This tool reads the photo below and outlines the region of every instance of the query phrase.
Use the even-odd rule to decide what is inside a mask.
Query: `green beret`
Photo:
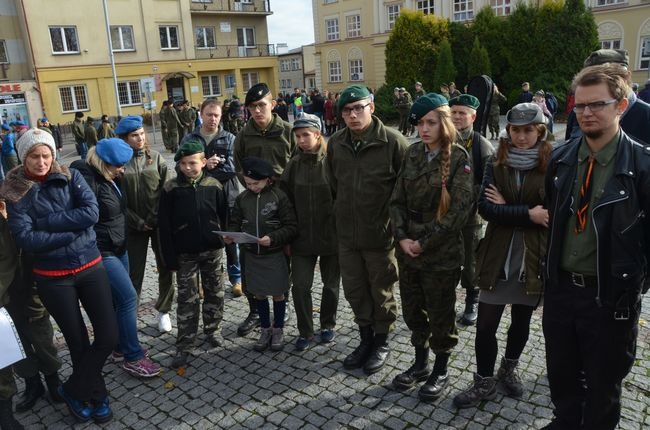
[[[178,161],[182,158],[186,156],[193,155],[199,153],[204,153],[205,149],[202,143],[195,139],[188,139],[187,141],[183,142],[175,154],[174,161]]]
[[[627,50],[617,49],[601,49],[591,53],[589,57],[584,61],[584,67],[599,65],[607,63],[617,63],[627,67],[629,66],[629,56]]]
[[[418,121],[429,112],[443,105],[448,105],[447,99],[442,95],[435,93],[429,93],[418,98],[413,104],[411,108],[409,118],[412,125],[417,125]]]
[[[346,104],[350,103],[370,97],[370,94],[368,90],[365,86],[357,85],[351,85],[343,90],[340,96],[338,103],[338,108],[343,108]]]
[[[479,100],[475,96],[468,94],[461,94],[461,95],[453,98],[449,100],[449,107],[456,105],[466,106],[476,110],[479,108],[480,104]]]

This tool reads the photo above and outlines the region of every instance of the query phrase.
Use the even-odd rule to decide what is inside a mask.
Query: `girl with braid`
[[[408,369],[394,378],[393,385],[398,391],[412,388],[417,382],[426,381],[419,391],[419,398],[424,401],[432,401],[439,397],[448,383],[447,365],[450,355],[458,340],[455,318],[455,289],[459,281],[464,257],[464,248],[461,232],[472,207],[473,176],[465,149],[455,143],[456,130],[452,122],[447,99],[440,94],[430,93],[418,98],[411,108],[409,119],[417,128],[421,140],[408,147],[390,203],[390,215],[395,238],[399,245],[396,252],[400,275],[399,284],[405,321],[412,333],[411,342],[415,349],[415,363]],[[428,367],[429,349],[436,355],[433,370]]]

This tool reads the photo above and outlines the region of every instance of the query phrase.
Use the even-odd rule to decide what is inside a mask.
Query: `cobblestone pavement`
[[[313,429],[363,428],[490,429],[537,429],[547,424],[552,414],[544,357],[544,341],[541,328],[541,310],[534,312],[529,341],[520,362],[520,372],[527,391],[521,399],[506,398],[501,391],[493,401],[484,402],[476,408],[458,410],[452,406],[452,397],[470,383],[475,366],[474,351],[475,328],[460,328],[460,341],[450,361],[450,388],[440,400],[430,405],[418,400],[417,389],[403,393],[391,389],[392,378],[410,366],[413,354],[408,329],[400,317],[390,343],[392,350],[388,363],[379,373],[367,377],[361,370],[347,371],[342,368],[342,359],[357,345],[358,337],[351,310],[341,293],[336,339],[332,344],[315,346],[302,354],[294,350],[293,343],[297,335],[294,316],[285,328],[287,343],[283,351],[258,353],[251,350],[257,334],[242,338],[236,336],[236,326],[247,314],[246,298],[234,298],[227,287],[223,333],[226,345],[212,350],[205,344],[196,346],[185,375],[178,375],[169,365],[174,353],[175,330],[170,334],[158,334],[154,305],[157,291],[157,277],[152,253],[148,259],[144,289],[139,311],[140,339],[153,359],[166,367],[162,376],[147,380],[131,377],[117,365],[108,361],[104,368],[115,417],[105,428],[171,429],[260,428]],[[650,330],[647,322],[650,318],[650,296],[646,296],[638,340],[637,361],[623,385],[623,408],[620,429],[650,429]],[[76,424],[64,405],[53,405],[41,399],[32,412],[16,415],[28,429],[64,429]],[[64,362],[63,377],[70,373],[69,355],[60,332],[56,329],[56,342]],[[503,351],[509,314],[507,310],[499,332],[501,354]],[[318,275],[314,287],[315,307],[319,301],[321,284]],[[79,429],[96,428],[95,424],[75,425]],[[459,288],[457,309],[461,309],[462,293]],[[24,387],[19,382],[19,394]]]

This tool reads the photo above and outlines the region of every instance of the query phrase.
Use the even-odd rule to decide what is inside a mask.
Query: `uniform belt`
[[[561,275],[565,277],[571,285],[576,287],[583,288],[597,288],[598,282],[597,276],[589,275],[585,275],[578,273],[566,271],[561,271]]]
[[[429,222],[436,218],[435,217],[436,214],[433,212],[421,212],[410,210],[408,210],[409,219],[415,222],[422,223]]]

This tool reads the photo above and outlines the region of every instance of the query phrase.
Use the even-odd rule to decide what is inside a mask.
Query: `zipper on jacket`
[[[261,195],[261,192],[257,194],[256,205],[256,235],[259,240],[259,203]],[[261,254],[261,250],[259,242],[257,244],[257,249],[258,255]]]
[[[309,207],[313,217],[314,204],[313,203],[313,168],[311,165],[308,170],[309,198]],[[310,231],[309,234],[310,235],[309,240],[310,246],[314,246],[314,240],[313,225],[314,223],[310,221],[309,226]]]
[[[554,185],[556,192],[556,196],[554,208],[554,212],[555,216],[553,218],[553,222],[550,231],[556,231],[556,223],[559,205],[559,200],[560,196],[559,189],[557,186],[558,179],[560,178],[556,175],[554,179]],[[549,233],[549,243],[547,244],[548,254],[548,259],[546,266],[547,279],[550,279],[550,264],[547,263],[551,260],[551,253],[553,249],[552,244],[553,246],[553,239],[554,235]],[[573,198],[568,192],[566,199]]]
[[[645,213],[642,209],[636,216],[634,221],[631,224],[621,231],[621,234],[624,234],[636,225],[640,219],[645,217]]]

